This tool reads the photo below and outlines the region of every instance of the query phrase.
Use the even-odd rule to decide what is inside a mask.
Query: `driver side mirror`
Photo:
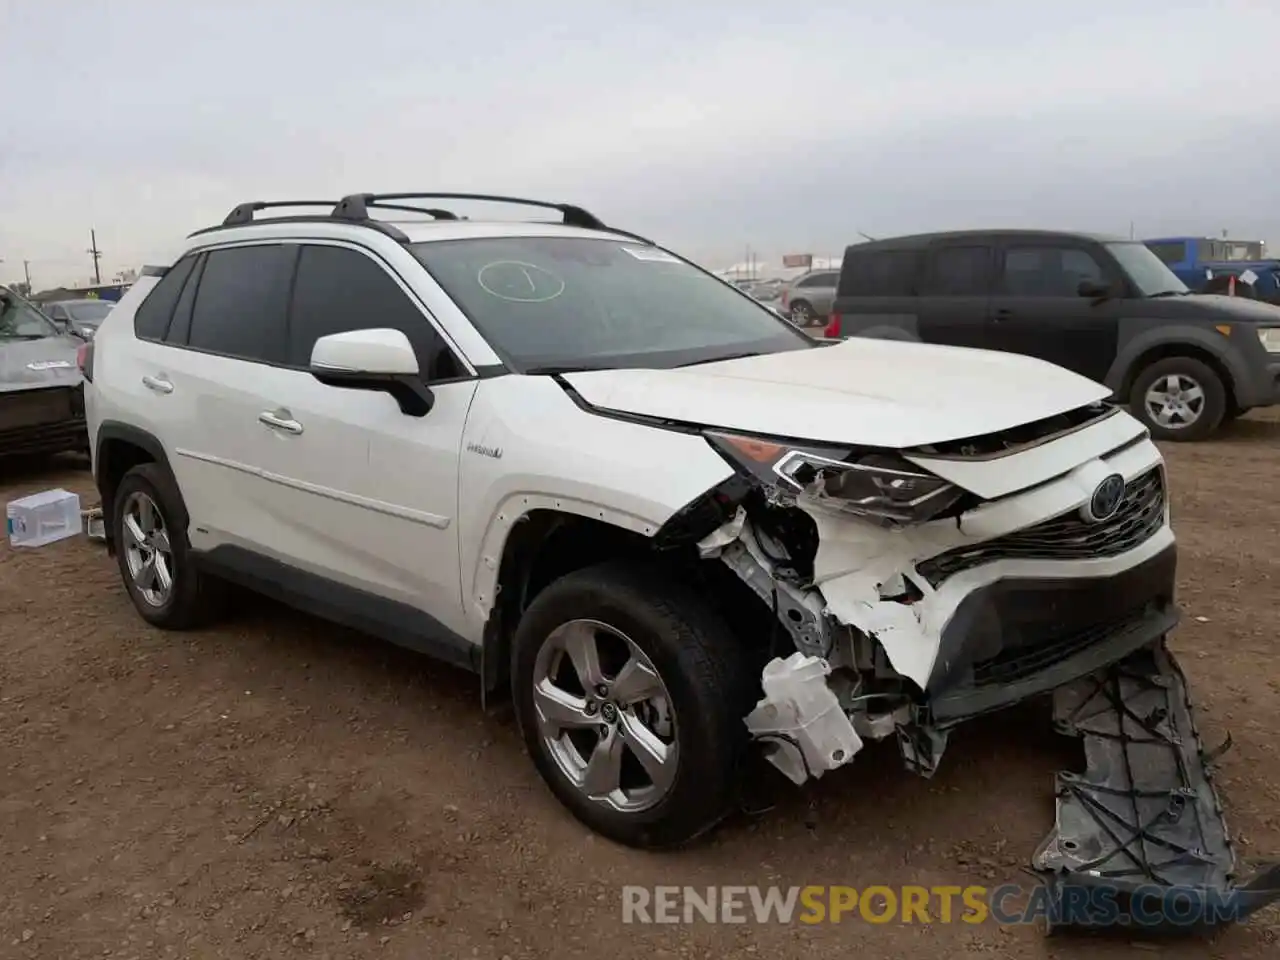
[[[310,372],[320,382],[333,387],[386,392],[396,400],[404,414],[417,417],[425,416],[434,405],[434,393],[422,382],[417,356],[408,338],[402,331],[389,328],[378,328],[344,332],[318,338],[313,346],[310,362]]]
[[[1080,281],[1077,288],[1077,293],[1080,297],[1098,300],[1108,298],[1113,294],[1110,285],[1099,281],[1088,279]]]

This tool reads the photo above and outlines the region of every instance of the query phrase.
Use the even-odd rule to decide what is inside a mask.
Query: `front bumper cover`
[[[1174,600],[1177,548],[1172,545],[1135,567],[1106,578],[1004,579],[974,591],[963,600],[942,632],[938,653],[928,684],[928,724],[942,729],[984,713],[998,710],[1060,686],[1125,658],[1132,652],[1157,641],[1175,627],[1179,617]]]

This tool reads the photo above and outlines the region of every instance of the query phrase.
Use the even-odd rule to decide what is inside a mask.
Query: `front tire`
[[[656,848],[684,844],[711,829],[731,811],[748,742],[743,716],[753,707],[755,690],[744,654],[726,624],[693,591],[657,572],[627,564],[609,563],[571,573],[540,592],[521,619],[512,644],[512,692],[517,720],[528,751],[548,787],[579,821],[604,836],[631,847]]]
[[[1204,362],[1190,357],[1168,357],[1152,364],[1142,371],[1135,380],[1130,397],[1130,407],[1135,416],[1145,424],[1155,439],[1192,442],[1204,440],[1216,431],[1223,421],[1228,407],[1226,386],[1220,376]]]
[[[186,533],[187,514],[175,480],[167,469],[155,463],[146,463],[129,469],[118,485],[111,518],[116,555],[123,582],[140,616],[149,623],[162,629],[183,630],[202,625],[211,619],[219,586],[195,567]]]

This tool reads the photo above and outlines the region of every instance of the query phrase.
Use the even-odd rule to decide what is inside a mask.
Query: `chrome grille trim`
[[[1128,482],[1120,508],[1110,520],[1099,524],[1089,524],[1074,511],[1006,535],[978,544],[956,548],[917,564],[918,573],[935,588],[957,573],[1000,560],[1079,560],[1117,556],[1140,545],[1156,533],[1164,523],[1166,497],[1162,469],[1157,466]]]

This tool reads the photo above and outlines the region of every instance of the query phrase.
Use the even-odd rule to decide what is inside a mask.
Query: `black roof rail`
[[[334,223],[334,218],[330,213],[292,216],[272,217],[257,220],[249,219],[226,222],[194,231],[188,235],[188,239],[194,237],[222,230],[250,224],[311,223]],[[410,238],[394,225],[383,221],[370,219],[356,224],[384,234],[398,243],[407,243]],[[290,203],[266,205],[269,206],[292,206],[297,205]]]
[[[588,211],[575,205],[493,195],[458,193],[415,193],[381,194],[364,193],[345,196],[333,209],[334,218],[362,221],[369,219],[368,207],[385,206],[385,201],[424,199],[453,199],[507,203],[530,206],[559,211],[562,215],[564,225],[600,230],[610,230],[605,224]]]
[[[311,201],[304,200],[298,201],[248,202],[239,204],[232,209],[222,222],[222,226],[228,227],[247,224],[253,222],[255,213],[262,210],[285,207],[320,206],[332,206],[332,201]]]
[[[407,212],[412,212],[428,214],[437,220],[451,220],[455,221],[459,219],[457,215],[448,210],[437,208],[427,208],[405,205],[378,203],[367,204],[375,208]]]
[[[335,204],[331,201],[262,201],[242,203],[233,208],[220,224],[195,231],[187,236],[192,237],[224,229],[256,223],[314,223],[337,220],[360,225],[377,231],[403,244],[410,239],[394,225],[370,216],[370,210],[391,210],[425,214],[437,220],[456,221],[462,219],[447,209],[413,206],[393,201],[425,199],[455,199],[516,204],[554,210],[561,214],[563,225],[612,233],[652,245],[653,241],[635,233],[609,226],[585,209],[575,205],[495,195],[444,192],[440,193],[423,193],[353,194],[345,196]],[[272,217],[255,220],[255,213],[268,209],[307,206],[329,207],[329,213]]]

